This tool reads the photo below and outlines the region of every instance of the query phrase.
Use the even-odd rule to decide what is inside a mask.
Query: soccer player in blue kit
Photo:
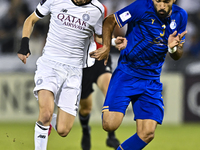
[[[126,48],[122,50],[118,61],[118,65],[113,74],[110,82],[107,94],[102,111],[102,124],[105,131],[114,131],[119,127],[122,121],[129,103],[132,103],[137,130],[135,134],[126,140],[119,146],[117,150],[142,150],[149,142],[153,140],[155,131],[157,124],[162,124],[164,113],[164,107],[162,95],[162,84],[160,81],[161,70],[167,53],[171,56],[172,59],[177,60],[181,57],[183,52],[182,49],[185,39],[187,19],[187,12],[173,3],[177,0],[136,0],[136,1],[124,8],[105,18],[103,26],[103,47],[96,50],[90,53],[90,56],[98,60],[105,59],[105,65],[107,61],[111,44],[110,41],[116,23],[119,27],[123,27],[126,23],[128,26],[126,36],[128,43]]]

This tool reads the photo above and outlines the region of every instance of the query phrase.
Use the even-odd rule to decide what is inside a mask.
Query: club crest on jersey
[[[36,85],[39,85],[43,83],[43,79],[38,79],[36,83]]]
[[[170,24],[170,27],[172,30],[176,28],[177,26],[176,22],[174,21],[176,20],[172,20]]]
[[[91,17],[87,14],[83,14],[82,18],[84,21],[88,21],[90,18]]]

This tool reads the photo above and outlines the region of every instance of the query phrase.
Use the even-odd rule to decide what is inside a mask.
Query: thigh
[[[107,72],[108,73],[104,73],[99,76],[97,82],[97,84],[100,89],[104,95],[105,97],[106,95],[109,84],[112,74]]]

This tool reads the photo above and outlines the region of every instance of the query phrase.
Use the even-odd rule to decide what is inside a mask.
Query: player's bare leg
[[[92,94],[91,94],[85,99],[81,99],[80,101],[79,118],[81,125],[83,134],[82,137],[81,144],[82,150],[90,150],[91,146],[91,140],[90,131],[91,129],[89,125],[90,114],[92,107]]]
[[[97,81],[97,84],[100,89],[104,95],[105,97],[107,93],[107,91],[109,84],[112,74],[110,73],[105,73],[100,76],[99,77]]]
[[[102,125],[104,130],[109,132],[114,131],[119,127],[122,122],[124,115],[123,113],[119,112],[110,111],[106,111],[104,112],[103,113],[103,120]]]
[[[47,146],[48,138],[48,134],[49,126],[52,116],[54,108],[54,97],[53,93],[47,90],[40,90],[38,93],[39,111],[39,116],[35,126],[35,150],[46,150]]]
[[[110,73],[105,73],[103,74],[98,78],[97,83],[98,87],[100,88],[104,95],[105,97],[106,95],[109,84],[112,74]],[[112,147],[115,149],[117,149],[117,148],[119,145],[120,144],[119,141],[115,136],[115,132],[113,131],[109,132],[108,133],[108,139],[107,137],[106,142],[107,146]]]
[[[148,119],[140,120],[142,119],[137,119],[136,121],[137,129],[137,133],[140,138],[146,143],[149,143],[152,139],[153,141],[154,136],[155,128],[156,130],[157,122],[154,120]]]
[[[59,135],[63,137],[66,137],[69,133],[73,125],[75,118],[76,117],[66,112],[59,108],[58,107],[57,121],[56,128]]]

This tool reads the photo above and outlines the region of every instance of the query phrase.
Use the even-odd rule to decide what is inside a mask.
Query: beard
[[[167,17],[169,15],[170,11],[170,9],[167,13],[165,10],[161,10],[157,11],[156,9],[156,13],[159,18],[163,19]]]

